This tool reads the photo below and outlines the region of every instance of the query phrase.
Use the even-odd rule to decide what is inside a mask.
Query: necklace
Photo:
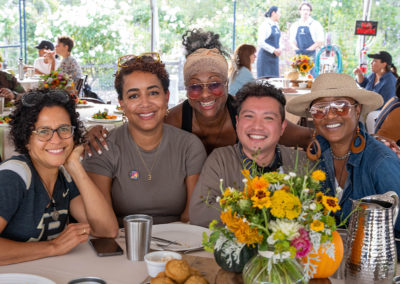
[[[348,151],[345,155],[341,156],[336,156],[333,152],[331,148],[330,150],[331,154],[333,158],[333,159],[338,160],[344,160],[346,159],[350,156],[351,152],[352,151]]]
[[[158,159],[158,155],[160,147],[160,145],[158,145],[158,147],[156,151],[154,159],[150,169],[149,169],[140,152],[138,145],[135,142],[135,144],[139,157],[140,158],[148,173],[147,178],[148,181],[151,181],[152,179],[152,170]]]
[[[217,142],[218,142],[224,126],[225,124],[228,112],[226,109],[226,112],[224,107],[224,116],[222,122],[220,126],[215,140],[214,143],[204,143],[206,148],[207,153],[209,153],[212,148],[215,148],[211,146],[213,145],[217,146]],[[200,130],[202,135],[204,138],[204,142],[206,142],[206,137],[205,133],[206,133],[201,126],[201,125],[198,119],[196,117],[197,123],[198,121],[198,126]]]
[[[53,207],[53,211],[50,214],[50,215],[54,221],[57,221],[59,217],[59,213],[56,207],[56,203],[53,197],[54,196],[51,196],[47,188],[42,179],[41,179],[43,186],[46,192],[47,193],[50,200],[50,201],[46,207],[47,208],[51,205]]]

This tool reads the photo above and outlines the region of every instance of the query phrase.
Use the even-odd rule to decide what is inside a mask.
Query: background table
[[[18,80],[18,81],[22,86],[25,90],[26,91],[27,91],[38,88],[41,80],[40,78],[25,78],[22,80]]]

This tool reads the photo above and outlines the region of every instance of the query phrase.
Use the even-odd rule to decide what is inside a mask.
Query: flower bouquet
[[[58,89],[62,89],[67,91],[71,96],[76,97],[76,92],[77,94],[73,80],[66,74],[64,74],[59,71],[51,71],[51,73],[49,74],[45,74],[40,76],[42,80],[40,84],[42,88]]]
[[[310,57],[306,55],[296,55],[291,59],[292,61],[291,65],[293,69],[297,70],[298,71],[304,76],[313,68],[314,64]]]
[[[335,248],[332,244],[332,233],[337,229],[334,217],[330,216],[330,212],[335,212],[340,209],[337,198],[326,195],[320,191],[321,183],[327,177],[322,170],[309,171],[304,175],[297,175],[294,171],[287,174],[275,172],[271,172],[259,175],[255,174],[250,175],[249,170],[242,170],[245,186],[242,191],[231,187],[223,189],[221,179],[220,186],[222,196],[217,198],[221,209],[220,217],[223,225],[218,226],[216,220],[210,223],[211,235],[202,242],[208,250],[217,249],[220,237],[232,240],[237,243],[251,247],[258,247],[258,254],[245,265],[243,272],[244,283],[261,283],[265,281],[269,283],[302,283],[311,278],[317,269],[318,263],[309,261],[302,266],[295,260],[303,258],[313,251],[317,252],[322,246],[331,258],[335,257]]]

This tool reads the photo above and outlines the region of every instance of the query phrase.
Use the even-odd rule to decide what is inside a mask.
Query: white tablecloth
[[[40,84],[41,79],[37,78],[25,78],[22,80],[18,80],[18,81],[22,86],[25,90],[26,91],[28,91],[39,87],[39,82]]]

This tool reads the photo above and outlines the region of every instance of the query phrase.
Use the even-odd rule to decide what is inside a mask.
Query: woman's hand
[[[360,68],[356,67],[358,68],[356,68],[353,70],[353,74],[356,75],[357,79],[358,84],[359,83],[362,83],[364,81],[364,77],[363,73]]]
[[[10,89],[6,88],[0,88],[0,97],[3,97],[10,100],[14,99],[14,94]]]
[[[102,150],[100,150],[104,147],[108,152],[109,149],[105,139],[107,137],[108,133],[107,129],[100,125],[98,125],[91,127],[88,131],[87,136],[88,144],[86,144],[84,149],[85,151],[88,155],[90,157],[93,155],[92,150],[90,146],[92,146],[96,152],[100,155],[102,154]]]
[[[77,145],[79,146],[75,146],[73,150],[67,158],[67,159],[64,164],[64,166],[68,172],[73,171],[80,162],[81,161],[81,157],[84,151],[84,149],[83,145]]]
[[[393,139],[387,138],[377,134],[375,134],[371,136],[375,137],[374,138],[383,143],[387,146],[400,158],[400,149],[399,147]]]
[[[62,255],[67,253],[79,244],[82,243],[87,242],[91,229],[89,224],[79,223],[72,223],[67,225],[66,229],[55,239],[50,241],[52,245],[54,250],[53,255]]]

